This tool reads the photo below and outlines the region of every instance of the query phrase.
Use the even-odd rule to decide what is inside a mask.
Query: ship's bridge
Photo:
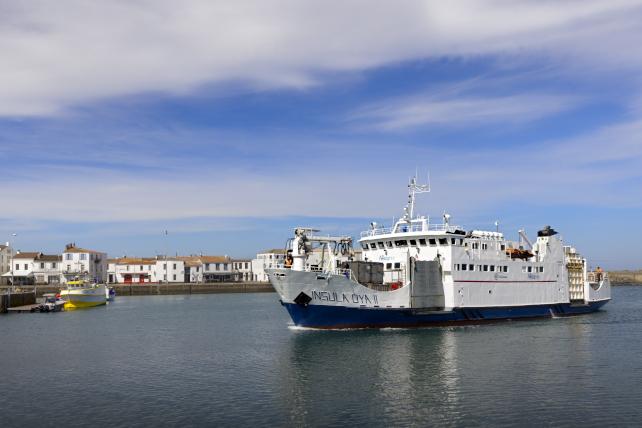
[[[379,237],[383,235],[404,234],[409,233],[415,234],[438,233],[455,233],[461,230],[460,226],[455,225],[451,225],[447,223],[435,224],[431,224],[428,217],[420,217],[408,221],[404,220],[397,221],[392,227],[380,227],[375,223],[371,223],[371,229],[361,232],[361,240],[366,240],[371,237]]]

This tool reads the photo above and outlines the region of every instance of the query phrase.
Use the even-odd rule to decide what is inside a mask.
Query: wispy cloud
[[[170,0],[144,0],[133,2],[67,0],[55,3],[34,1],[16,2],[0,1],[0,116],[32,116],[61,114],[71,107],[97,100],[148,92],[186,94],[203,85],[267,88],[303,88],[325,82],[326,72],[356,71],[413,59],[451,57],[473,57],[481,55],[534,56],[540,61],[554,59],[559,63],[593,69],[607,68],[640,70],[642,54],[640,45],[642,8],[639,0],[546,2],[527,0],[510,2],[465,0],[449,3],[416,1],[385,3],[360,0],[335,2],[321,1],[183,1],[180,8]],[[442,105],[439,109],[447,111],[452,106]]]
[[[482,124],[493,125],[499,122],[511,124],[528,122],[559,113],[576,107],[580,102],[579,97],[559,95],[533,94],[523,94],[503,96],[454,96],[442,97],[425,94],[421,96],[413,96],[380,101],[374,104],[364,106],[352,113],[349,119],[366,128],[384,131],[398,131],[433,125],[452,127],[468,127]]]

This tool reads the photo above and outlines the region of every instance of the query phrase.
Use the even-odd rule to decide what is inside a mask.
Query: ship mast
[[[417,173],[415,176],[411,178],[408,187],[409,188],[408,203],[404,210],[404,218],[403,218],[406,222],[410,222],[414,217],[414,210],[415,206],[416,194],[425,193],[430,193],[430,183],[429,176],[427,184],[421,185],[417,184]]]

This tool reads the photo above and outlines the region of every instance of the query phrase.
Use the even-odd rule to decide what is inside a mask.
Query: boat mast
[[[428,180],[427,184],[421,185],[417,184],[417,173],[415,176],[411,178],[408,187],[409,188],[408,203],[404,210],[404,220],[409,223],[414,217],[414,210],[415,206],[416,194],[425,193],[430,193],[430,181],[428,175]]]

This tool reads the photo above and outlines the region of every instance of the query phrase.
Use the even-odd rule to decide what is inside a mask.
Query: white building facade
[[[233,259],[232,262],[232,268],[235,274],[235,281],[240,282],[249,282],[254,280],[252,269],[252,260],[248,259]]]
[[[10,280],[4,274],[10,273],[11,267],[11,263],[14,252],[8,242],[5,244],[0,244],[0,284],[8,284]]]
[[[271,249],[257,254],[256,258],[251,261],[251,269],[253,276],[253,280],[259,282],[266,282],[269,280],[267,275],[265,269],[280,267],[284,264],[286,252],[284,249]]]
[[[55,284],[61,283],[61,255],[48,255],[38,252],[18,252],[13,257],[12,265],[9,270],[2,275],[7,279],[8,284],[13,276],[14,285]]]
[[[99,283],[107,281],[107,253],[81,248],[73,244],[68,244],[65,249],[62,255],[62,273],[64,282],[75,279],[76,277],[85,278]]]

